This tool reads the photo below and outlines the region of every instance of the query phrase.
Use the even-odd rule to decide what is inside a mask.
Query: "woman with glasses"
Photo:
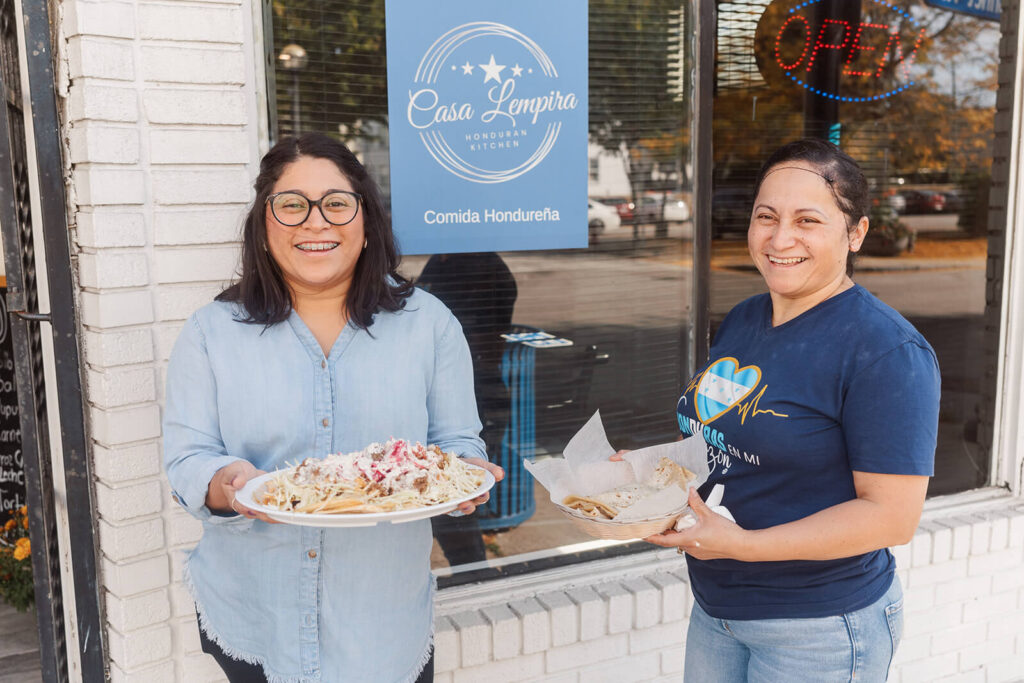
[[[339,529],[277,524],[236,500],[236,494],[252,477],[313,457],[358,450],[391,437],[436,444],[489,468],[499,480],[503,471],[486,462],[474,397],[471,359],[461,327],[449,310],[434,297],[416,289],[396,271],[400,259],[378,190],[362,165],[344,145],[323,134],[282,139],[264,157],[255,183],[256,199],[244,222],[240,279],[189,318],[176,343],[167,370],[164,440],[165,467],[177,502],[203,522],[203,536],[185,564],[185,576],[198,610],[202,649],[214,656],[231,681],[432,681],[432,578],[428,567],[432,541],[429,520]],[[469,514],[485,496],[459,507]]]

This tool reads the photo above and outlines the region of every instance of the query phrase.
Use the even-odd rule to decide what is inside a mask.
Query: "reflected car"
[[[629,224],[633,222],[635,217],[634,214],[635,205],[630,197],[614,196],[612,197],[601,197],[593,198],[598,202],[615,209],[620,219],[620,224]]]
[[[636,212],[638,223],[654,223],[661,220],[671,223],[685,222],[690,219],[690,210],[685,201],[679,197],[671,194],[664,196],[665,203],[663,208],[663,195],[659,194],[641,196],[639,207]]]
[[[903,197],[906,203],[905,214],[916,214],[937,213],[945,210],[945,196],[940,192],[928,190],[905,190],[900,193]]]
[[[588,222],[589,232],[592,237],[600,234],[608,230],[614,230],[619,228],[621,224],[621,219],[616,209],[592,198],[588,198]]]
[[[958,189],[952,189],[941,192],[944,198],[944,211],[948,213],[960,213],[965,207],[966,202],[963,193]]]

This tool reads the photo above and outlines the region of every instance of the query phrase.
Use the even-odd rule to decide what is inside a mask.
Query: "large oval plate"
[[[332,514],[289,512],[266,506],[256,501],[256,495],[262,493],[265,483],[274,477],[276,473],[268,473],[249,480],[236,496],[239,503],[254,510],[264,513],[273,520],[288,524],[321,527],[356,527],[373,526],[382,522],[397,523],[414,521],[452,512],[461,504],[482,495],[494,486],[495,480],[492,474],[486,469],[470,463],[463,463],[467,466],[482,470],[484,474],[484,481],[475,491],[457,499],[436,505],[379,513],[352,513]]]

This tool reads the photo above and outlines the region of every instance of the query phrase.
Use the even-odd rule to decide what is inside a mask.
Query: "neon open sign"
[[[844,6],[842,15],[828,16],[821,12],[820,0],[805,0],[798,3],[791,1],[771,4],[760,19],[755,40],[755,54],[761,73],[770,83],[784,81],[796,84],[822,97],[845,102],[868,102],[882,99],[904,91],[914,83],[912,68],[926,30],[910,13],[894,4],[883,0],[871,0]]]

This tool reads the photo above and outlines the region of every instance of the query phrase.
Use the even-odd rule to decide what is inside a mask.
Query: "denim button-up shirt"
[[[466,457],[485,457],[474,396],[470,354],[458,320],[435,297],[417,290],[399,313],[378,313],[368,331],[346,326],[326,358],[312,333],[293,311],[287,321],[269,327],[239,322],[239,306],[219,301],[203,307],[188,320],[176,343],[168,365],[164,422],[164,461],[174,495],[187,511],[203,521],[203,536],[185,564],[185,579],[193,594],[204,631],[232,657],[261,664],[270,681],[321,682],[414,681],[430,653],[433,587],[429,566],[431,531],[429,520],[344,529],[265,524],[239,516],[214,514],[204,505],[209,483],[217,469],[242,458],[267,471],[330,453],[354,451],[391,437],[436,444]]]

